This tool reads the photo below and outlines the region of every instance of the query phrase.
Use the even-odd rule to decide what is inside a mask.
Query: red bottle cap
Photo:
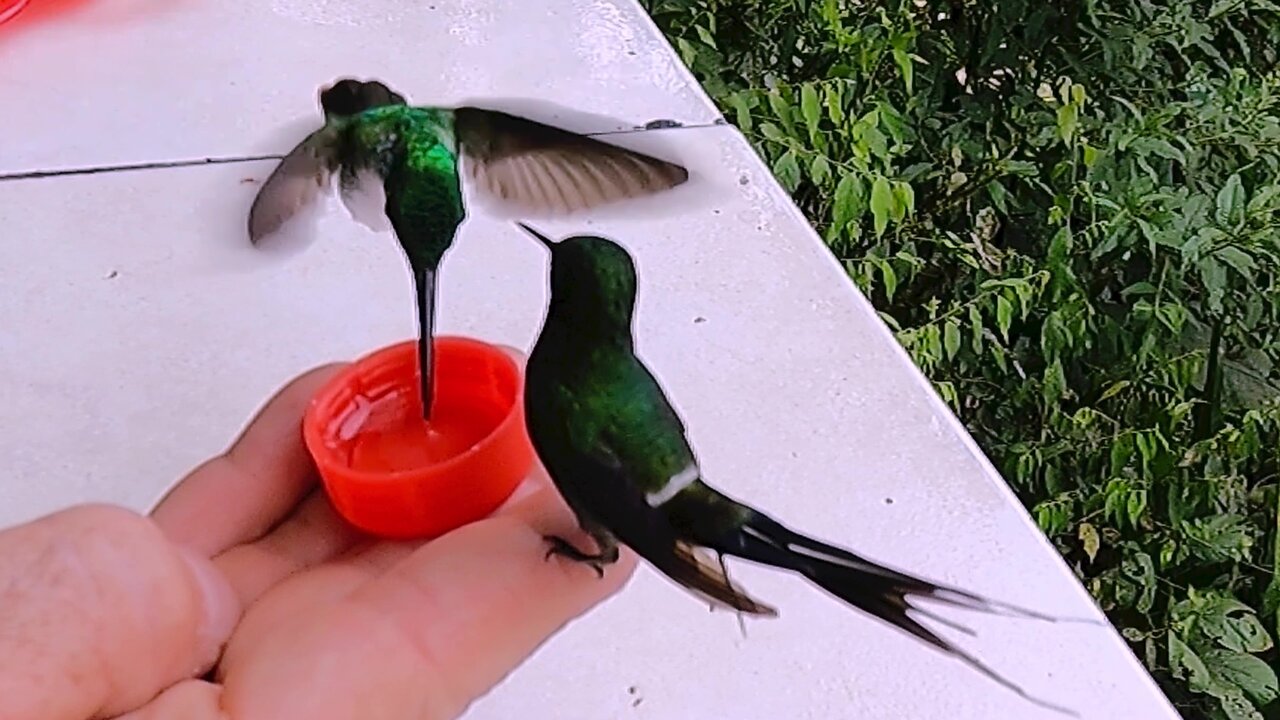
[[[0,0],[0,25],[19,14],[28,3],[29,0]]]
[[[426,424],[421,417],[416,340],[405,341],[374,352],[345,368],[313,397],[303,421],[304,438],[333,505],[347,521],[370,534],[399,539],[434,537],[489,515],[512,494],[532,466],[534,452],[525,427],[522,397],[524,376],[514,360],[499,347],[465,337],[439,337],[435,339],[436,387],[432,422]]]

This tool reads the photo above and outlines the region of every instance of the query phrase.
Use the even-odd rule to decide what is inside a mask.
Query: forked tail
[[[993,614],[1057,622],[1101,623],[1092,619],[1060,618],[981,597],[969,592],[936,584],[883,566],[844,550],[798,534],[759,512],[748,510],[749,518],[734,538],[718,549],[745,559],[798,572],[831,594],[956,658],[1032,703],[1071,716],[1079,716],[1075,711],[1034,697],[978,659],[918,622],[911,614],[927,618],[969,635],[977,635],[972,630],[911,602],[913,596],[927,598],[953,606]]]

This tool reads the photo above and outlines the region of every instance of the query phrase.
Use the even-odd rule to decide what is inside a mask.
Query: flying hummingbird
[[[706,484],[682,422],[651,372],[635,353],[632,332],[637,279],[632,258],[620,245],[599,236],[573,236],[556,243],[524,223],[518,224],[551,250],[550,300],[543,327],[527,362],[525,401],[527,429],[537,454],[583,530],[596,543],[597,553],[584,552],[562,537],[549,536],[548,558],[558,555],[589,564],[600,574],[619,557],[619,543],[625,544],[674,581],[712,602],[750,615],[775,616],[776,610],[733,586],[723,562],[725,554],[797,573],[837,598],[958,659],[1031,702],[1073,715],[1072,711],[1036,699],[971,655],[916,621],[912,613],[973,635],[972,631],[911,602],[913,596],[992,614],[1059,620],[894,570],[841,548],[805,536]]]
[[[434,391],[433,342],[437,269],[466,215],[462,197],[463,178],[488,196],[534,212],[564,215],[619,200],[650,195],[685,183],[689,173],[681,166],[505,112],[473,106],[447,107],[410,106],[403,96],[379,82],[344,78],[318,93],[326,122],[287,153],[261,188],[249,212],[249,236],[255,246],[277,231],[285,222],[332,187],[333,174],[339,175],[340,195],[352,217],[379,231],[378,217],[362,216],[356,198],[364,192],[383,195],[385,216],[407,258],[415,280],[419,330],[419,359],[423,417],[429,420]]]

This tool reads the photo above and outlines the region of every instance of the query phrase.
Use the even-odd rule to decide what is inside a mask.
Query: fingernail
[[[191,571],[201,594],[203,616],[197,629],[196,661],[200,664],[196,674],[203,673],[216,662],[231,633],[238,622],[242,612],[240,600],[224,574],[206,557],[187,547],[180,547],[179,552]]]

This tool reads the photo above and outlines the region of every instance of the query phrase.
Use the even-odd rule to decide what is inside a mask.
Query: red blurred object
[[[24,7],[28,4],[29,0],[0,0],[0,24],[10,20],[22,11]]]
[[[344,369],[313,397],[303,421],[304,438],[334,507],[348,522],[372,534],[399,539],[434,537],[486,516],[502,505],[532,468],[534,452],[526,432],[523,410],[523,377],[520,367],[500,348],[467,337],[436,337],[436,389],[431,423],[421,419],[416,340],[405,341],[374,352]]]

